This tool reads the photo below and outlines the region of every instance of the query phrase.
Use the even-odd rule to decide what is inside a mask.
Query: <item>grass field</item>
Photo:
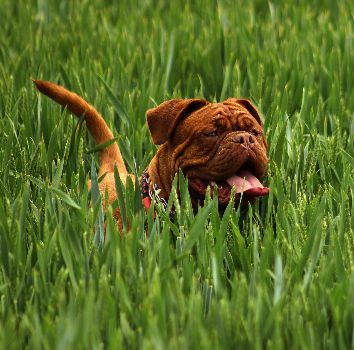
[[[92,1],[0,0],[0,286],[0,348],[71,349],[91,348],[196,349],[325,349],[354,349],[353,133],[354,129],[353,3],[349,0],[335,1],[148,1]],[[216,102],[230,96],[250,98],[262,111],[269,148],[270,163],[266,181],[271,190],[269,197],[261,199],[244,217],[230,208],[221,217],[212,199],[194,217],[181,177],[181,203],[177,203],[175,190],[169,201],[178,209],[174,223],[159,207],[156,221],[144,213],[140,203],[140,193],[130,184],[124,191],[124,200],[120,204],[132,225],[131,233],[122,237],[118,234],[110,211],[106,214],[107,236],[103,245],[100,239],[100,200],[94,208],[88,208],[90,195],[85,185],[87,179],[97,180],[97,156],[85,127],[77,128],[78,121],[51,101],[36,92],[29,78],[40,78],[57,82],[82,95],[100,111],[114,130],[130,171],[141,174],[155,150],[145,124],[145,110],[168,98],[201,96]]]

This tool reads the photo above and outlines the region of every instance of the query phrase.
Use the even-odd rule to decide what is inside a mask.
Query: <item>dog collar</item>
[[[147,213],[149,209],[153,199],[157,202],[162,204],[162,205],[166,212],[167,206],[167,200],[159,195],[160,191],[160,189],[157,184],[152,184],[148,173],[145,169],[141,177],[140,183],[142,198],[142,203]],[[174,210],[170,210],[170,216],[171,222],[173,219],[175,214]],[[153,216],[156,217],[156,211]]]
[[[141,177],[140,186],[141,184],[142,201],[143,205],[147,212],[149,208],[150,208],[152,200],[153,199],[157,201],[162,204],[165,209],[167,208],[167,200],[159,195],[160,189],[157,184],[153,184],[151,187],[151,180],[147,171],[145,169]]]

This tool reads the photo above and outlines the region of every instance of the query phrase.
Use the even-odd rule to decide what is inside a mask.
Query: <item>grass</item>
[[[354,95],[353,84],[353,4],[349,1],[189,1],[91,1],[0,0],[1,33],[0,38],[0,298],[0,343],[2,348],[108,348],[181,349],[236,348],[349,349],[354,347],[353,124]],[[122,237],[118,234],[110,210],[106,216],[106,241],[102,245],[102,217],[99,198],[92,192],[96,205],[90,209],[86,179],[97,181],[97,160],[91,151],[94,146],[84,127],[77,129],[77,121],[51,101],[37,94],[30,80],[31,76],[58,82],[82,95],[100,111],[114,130],[130,171],[141,174],[155,150],[145,124],[145,110],[168,98],[201,96],[214,101],[231,96],[249,98],[262,110],[269,147],[270,164],[266,181],[271,189],[270,195],[251,207],[243,218],[230,208],[220,217],[215,202],[209,200],[196,216],[192,215],[185,182],[181,176],[181,203],[177,203],[175,190],[169,201],[176,205],[176,218],[173,224],[159,207],[156,221],[142,210],[139,192],[129,183],[120,204],[132,226],[132,232]]]

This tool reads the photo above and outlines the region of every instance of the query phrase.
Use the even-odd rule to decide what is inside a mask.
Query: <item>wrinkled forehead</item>
[[[248,122],[251,124],[257,124],[257,122],[253,116],[249,112],[246,108],[239,104],[227,101],[219,103],[211,103],[196,111],[190,115],[187,119],[187,124],[192,124],[198,122],[205,124],[218,122],[219,123],[226,123],[232,125],[240,123],[242,118],[242,123]]]

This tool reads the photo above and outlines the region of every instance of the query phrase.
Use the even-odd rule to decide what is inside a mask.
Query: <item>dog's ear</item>
[[[247,109],[248,111],[255,119],[259,124],[259,125],[263,127],[263,123],[257,110],[255,106],[247,99],[242,99],[230,98],[225,101],[226,102],[236,103],[241,105]]]
[[[186,116],[209,103],[208,101],[201,99],[173,99],[164,102],[156,107],[148,110],[146,113],[147,122],[149,130],[151,134],[154,144],[159,145],[165,143],[168,139],[179,121]]]

